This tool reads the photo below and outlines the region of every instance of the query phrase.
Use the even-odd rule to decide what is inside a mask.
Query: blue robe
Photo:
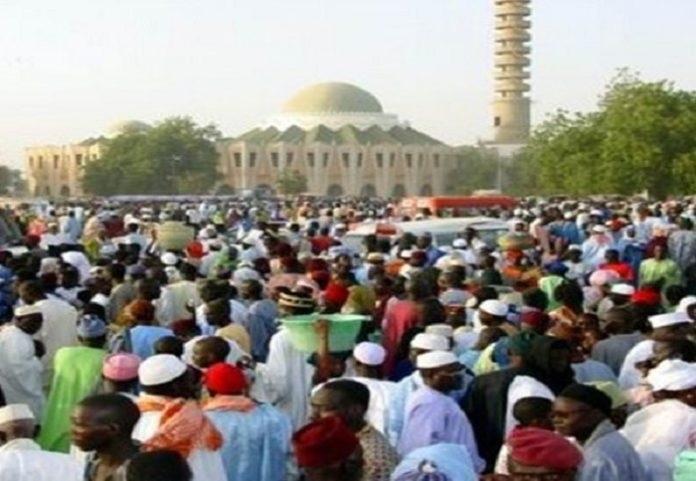
[[[220,452],[224,463],[228,481],[284,481],[286,476],[286,463],[290,453],[290,443],[292,432],[290,419],[280,411],[270,405],[262,404],[249,412],[240,412],[228,410],[206,410],[206,414],[223,436],[224,443]]]

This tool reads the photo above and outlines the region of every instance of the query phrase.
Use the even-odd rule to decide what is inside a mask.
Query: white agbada
[[[66,301],[55,298],[48,298],[37,302],[33,305],[40,307],[43,319],[43,324],[36,338],[43,342],[46,352],[41,361],[44,367],[43,380],[46,389],[50,386],[53,375],[53,361],[56,353],[60,348],[65,347],[76,346],[78,342],[77,337],[77,331],[78,311]]]
[[[258,400],[270,403],[288,415],[291,419],[294,431],[307,422],[309,411],[309,399],[312,386],[312,379],[315,368],[307,362],[309,355],[298,350],[292,345],[287,330],[281,328],[270,340],[268,357],[266,363],[258,363],[256,369],[256,382],[259,386],[259,392],[263,391],[266,398]]]
[[[45,400],[42,385],[42,376],[43,366],[35,354],[35,347],[32,337],[12,324],[0,330],[0,386],[8,404],[27,404],[32,411],[36,419],[41,419]]]
[[[201,300],[198,291],[198,287],[196,283],[192,281],[182,280],[165,286],[162,290],[160,301],[160,311],[161,321],[165,326],[169,326],[174,322],[183,319],[189,319],[194,316],[188,310],[187,305],[191,302],[195,308],[201,304]]]
[[[365,416],[366,421],[384,435],[388,436],[389,407],[396,387],[396,383],[390,381],[361,377],[350,377],[350,379],[365,385],[370,390],[370,397],[368,409]]]
[[[689,406],[677,400],[664,400],[648,406],[636,412],[629,417],[620,432],[634,448],[641,458],[651,481],[672,481],[675,460],[678,454],[685,450],[696,448],[696,409]]]
[[[627,354],[621,368],[618,379],[620,388],[625,391],[637,387],[640,383],[642,377],[640,372],[635,366],[636,363],[645,361],[653,355],[655,341],[648,339],[640,342],[633,347]]]
[[[547,386],[535,379],[529,376],[520,375],[515,377],[509,387],[507,395],[506,421],[505,428],[505,439],[518,423],[512,414],[515,403],[519,400],[528,397],[542,397],[554,401],[555,397],[553,393]]]
[[[84,476],[84,465],[70,456],[65,454],[42,451],[38,444],[29,439],[17,439],[0,446],[0,481],[82,481]]]
[[[224,465],[219,451],[213,451],[197,449],[192,451],[187,460],[193,474],[192,481],[227,481]],[[149,440],[156,432],[160,425],[161,411],[152,411],[142,413],[140,418],[133,431],[132,438],[143,443]]]

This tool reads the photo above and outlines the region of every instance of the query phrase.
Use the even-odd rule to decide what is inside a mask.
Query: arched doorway
[[[332,197],[341,197],[343,194],[343,187],[337,184],[331,184],[327,190],[327,196]]]
[[[431,196],[433,192],[432,186],[430,184],[426,184],[422,186],[420,191],[420,195],[425,196]]]
[[[406,194],[406,189],[404,185],[402,184],[396,184],[393,189],[392,193],[392,197],[400,198],[405,196]]]
[[[372,184],[366,184],[364,185],[363,185],[360,192],[360,196],[363,197],[369,197],[367,198],[377,197],[377,192],[375,186]]]
[[[69,186],[65,185],[63,185],[60,190],[60,196],[65,197],[69,197],[70,195],[70,190]]]

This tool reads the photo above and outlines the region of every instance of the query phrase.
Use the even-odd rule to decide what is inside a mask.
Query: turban
[[[292,441],[298,465],[305,468],[322,467],[330,466],[347,460],[359,445],[358,439],[355,435],[343,422],[339,417],[332,416],[320,419],[305,426],[293,435]]]
[[[80,319],[77,326],[77,335],[83,339],[92,339],[101,337],[106,335],[107,331],[107,327],[105,322],[102,319],[95,315],[87,314]]]
[[[141,360],[137,355],[129,353],[118,353],[108,356],[104,361],[102,372],[104,378],[117,382],[137,379],[138,375],[138,370]]]
[[[584,404],[598,410],[608,416],[611,414],[612,406],[612,400],[608,395],[595,387],[576,383],[568,386],[558,395],[561,397],[571,399]]]
[[[216,363],[207,370],[205,374],[205,386],[211,391],[217,394],[228,395],[234,395],[242,393],[248,386],[247,380],[242,370],[235,366],[225,363]]]
[[[656,306],[660,304],[661,300],[660,293],[655,291],[651,289],[643,288],[635,291],[631,298],[631,303],[648,306]]]
[[[451,478],[446,474],[441,472],[436,465],[427,461],[423,461],[416,470],[405,472],[394,478],[394,481],[451,481]]]
[[[340,284],[334,283],[330,283],[324,292],[324,299],[326,302],[336,306],[342,306],[348,298],[349,294],[348,288]]]
[[[562,436],[551,431],[539,428],[529,427],[516,427],[506,440],[510,450],[510,457],[515,461],[523,465],[533,467],[541,467],[561,471],[569,471],[577,468],[583,460],[580,450]]]

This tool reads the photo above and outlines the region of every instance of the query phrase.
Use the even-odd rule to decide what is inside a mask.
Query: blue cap
[[[86,314],[79,320],[77,328],[77,336],[83,339],[91,339],[105,336],[107,332],[107,326],[105,322],[97,316],[92,314]]]

